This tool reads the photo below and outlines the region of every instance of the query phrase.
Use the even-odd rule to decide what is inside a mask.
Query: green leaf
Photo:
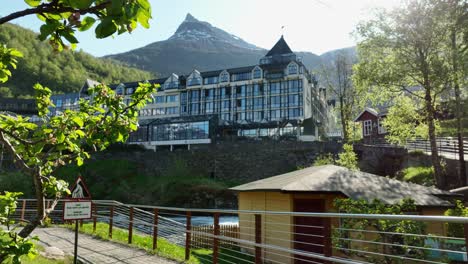
[[[41,4],[41,0],[24,0],[25,3],[32,7],[36,7]]]
[[[37,37],[42,41],[43,41],[56,30],[56,25],[52,23],[46,23],[40,27],[40,35]]]
[[[65,138],[65,137],[64,133],[60,132],[57,134],[57,142],[60,143],[64,142]]]
[[[76,116],[72,118],[73,122],[79,126],[80,127],[82,127],[84,124],[83,119],[78,116]]]
[[[78,41],[74,35],[73,32],[65,31],[63,31],[60,33],[68,42],[73,44],[78,43]]]
[[[76,9],[84,9],[90,7],[93,2],[93,0],[70,0],[72,1],[68,1],[70,6]]]
[[[85,137],[85,133],[81,130],[75,130],[75,133],[81,137]]]
[[[101,21],[101,23],[96,27],[95,31],[97,39],[98,38],[105,38],[112,35],[113,34],[117,31],[117,27],[112,18],[108,17]]]
[[[85,17],[81,22],[81,26],[77,29],[80,31],[85,31],[92,27],[96,20],[92,17]]]

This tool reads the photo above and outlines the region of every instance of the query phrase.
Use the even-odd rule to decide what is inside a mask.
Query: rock
[[[65,253],[60,249],[56,247],[46,247],[43,252],[42,250],[40,253],[43,257],[50,259],[60,260],[64,259],[65,255]]]

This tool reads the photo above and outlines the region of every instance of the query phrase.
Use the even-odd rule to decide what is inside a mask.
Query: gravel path
[[[175,262],[153,255],[151,255],[142,250],[134,248],[121,244],[109,241],[100,240],[92,237],[92,236],[79,233],[79,241],[78,254],[81,260],[90,263],[121,263],[136,264],[151,263],[174,264]],[[65,228],[53,227],[51,228],[36,228],[33,234],[38,236],[42,244],[59,248],[69,255],[73,255],[74,245],[74,232]]]

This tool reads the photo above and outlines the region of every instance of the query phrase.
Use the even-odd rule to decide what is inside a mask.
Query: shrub
[[[407,167],[409,168],[405,168],[402,172],[402,180],[408,182],[419,184],[426,186],[430,186],[434,185],[434,171],[433,167]]]
[[[330,153],[325,153],[327,154],[322,154],[317,157],[314,161],[313,166],[317,166],[326,165],[335,164],[335,162],[332,154]]]
[[[344,144],[343,147],[343,152],[340,153],[339,156],[338,160],[336,161],[337,165],[353,170],[359,170],[357,159],[357,156],[353,149],[353,146],[350,144]]]

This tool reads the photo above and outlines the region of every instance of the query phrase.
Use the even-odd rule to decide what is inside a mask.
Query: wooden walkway
[[[143,250],[138,249],[114,242],[97,239],[89,235],[79,233],[79,241],[78,254],[81,260],[86,263],[124,263],[133,264],[154,263],[171,264],[178,263],[153,255],[149,254]],[[40,242],[48,246],[53,246],[61,249],[68,255],[73,255],[74,245],[74,232],[65,228],[54,227],[50,228],[36,228],[32,235],[36,235],[40,238]]]

